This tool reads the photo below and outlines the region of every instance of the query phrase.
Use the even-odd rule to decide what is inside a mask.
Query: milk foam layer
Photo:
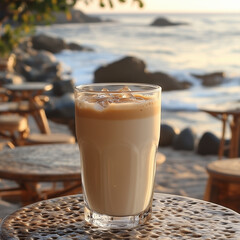
[[[119,101],[109,101],[106,97],[107,102],[106,106],[99,107],[99,97],[84,96],[79,97],[76,101],[76,130],[81,157],[81,171],[86,200],[89,208],[96,212],[113,216],[126,216],[138,214],[146,209],[149,205],[151,200],[155,171],[155,155],[159,140],[160,124],[160,100],[139,95],[124,97],[124,99]]]

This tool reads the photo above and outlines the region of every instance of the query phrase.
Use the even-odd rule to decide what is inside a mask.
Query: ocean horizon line
[[[237,11],[217,12],[219,11],[213,12],[209,11],[191,11],[181,12],[175,11],[177,12],[171,11],[161,11],[153,12],[149,11],[141,12],[125,12],[127,11],[120,12],[122,11],[117,12],[113,11],[115,12],[88,12],[84,11],[85,14],[92,15],[142,15],[159,14],[164,14],[185,15],[183,14],[190,15],[194,14],[203,15],[219,15],[240,14],[240,10],[235,10]],[[81,10],[80,8],[79,10]]]

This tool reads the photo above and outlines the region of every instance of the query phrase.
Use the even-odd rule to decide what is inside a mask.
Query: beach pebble
[[[219,150],[220,139],[212,133],[210,132],[205,132],[200,139],[199,142],[197,150],[197,153],[203,155],[217,155]]]
[[[165,124],[161,124],[160,138],[159,145],[160,146],[168,146],[172,145],[173,141],[177,134],[177,130],[172,127],[172,126]]]
[[[196,136],[192,128],[186,128],[182,130],[179,135],[177,135],[173,143],[173,148],[176,150],[184,150],[193,151],[194,149]]]

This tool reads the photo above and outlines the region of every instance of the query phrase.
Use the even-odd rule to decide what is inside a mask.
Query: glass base
[[[91,224],[97,227],[105,229],[131,229],[143,224],[151,218],[151,211],[152,211],[151,207],[137,215],[131,216],[126,216],[120,217],[110,216],[102,214],[97,213],[91,210],[87,207],[85,206],[84,212],[85,218],[86,221]]]

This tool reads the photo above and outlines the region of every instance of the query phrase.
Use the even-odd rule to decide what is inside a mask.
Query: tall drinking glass
[[[160,134],[161,96],[161,87],[156,85],[144,84],[116,83],[98,84],[82,85],[75,88],[75,107],[76,133],[80,152],[81,166],[81,174],[83,186],[83,191],[85,207],[85,220],[93,225],[109,229],[132,228],[147,221],[151,215],[151,211],[156,162],[155,160]]]

